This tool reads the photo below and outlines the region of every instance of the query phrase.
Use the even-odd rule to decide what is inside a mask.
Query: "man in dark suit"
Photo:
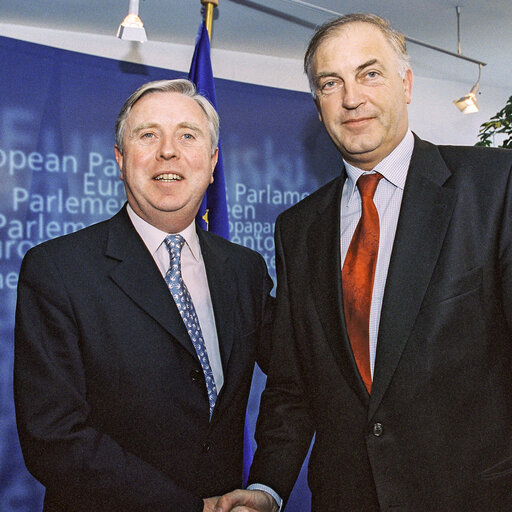
[[[261,255],[197,228],[194,219],[217,162],[218,116],[209,102],[186,79],[146,83],[127,100],[116,123],[116,155],[129,202],[115,217],[77,232],[39,245],[27,253],[20,272],[15,335],[15,398],[19,436],[27,467],[46,488],[44,511],[164,511],[171,512],[212,511],[215,499],[206,499],[242,485],[243,432],[246,406],[255,359],[265,368],[266,327],[269,322],[271,281]]]
[[[218,510],[277,510],[279,499],[286,501],[315,432],[308,474],[314,512],[447,512],[512,510],[512,151],[434,145],[419,139],[408,129],[407,106],[411,98],[412,78],[403,37],[380,18],[370,15],[348,15],[323,25],[311,39],[304,63],[321,120],[345,161],[341,175],[280,216],[276,224],[277,300],[272,356],[257,427],[258,446],[249,480],[258,488],[277,493],[277,501],[262,491],[234,491],[220,500]]]

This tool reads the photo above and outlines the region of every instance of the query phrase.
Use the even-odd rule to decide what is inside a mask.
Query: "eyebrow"
[[[341,77],[338,73],[334,72],[323,72],[314,76],[313,79],[315,86],[317,87],[319,86],[319,82],[322,78],[333,77],[341,79]]]
[[[317,83],[320,79],[328,77],[332,77],[341,78],[341,77],[337,72],[333,72],[325,71],[327,72],[322,72],[314,76],[315,83]],[[355,70],[358,73],[365,69],[378,63],[379,63],[378,59],[374,58],[358,66]]]
[[[359,72],[370,66],[372,66],[380,61],[377,60],[379,59],[374,58],[360,65],[356,68],[356,71]]]
[[[129,134],[133,135],[138,133],[148,128],[160,128],[160,123],[154,122],[147,122],[137,125]],[[185,121],[177,124],[178,129],[185,128],[193,130],[203,135],[204,135],[202,130],[197,124]]]
[[[146,129],[149,128],[157,127],[158,125],[157,123],[149,122],[144,122],[146,123],[141,123],[133,128],[130,132],[131,137],[132,136],[137,133]]]
[[[195,131],[202,135],[204,135],[203,131],[200,127],[199,125],[189,122],[185,121],[178,124],[179,129],[180,128],[187,128]]]

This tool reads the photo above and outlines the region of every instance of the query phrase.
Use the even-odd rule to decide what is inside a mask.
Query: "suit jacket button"
[[[197,370],[198,369],[194,369],[190,371],[189,375],[192,381],[195,382],[199,382],[201,379],[202,375],[201,371]]]
[[[202,446],[202,450],[204,453],[208,453],[209,452],[211,448],[211,444],[208,442],[204,442]]]
[[[374,424],[373,429],[373,435],[377,437],[378,437],[382,436],[383,432],[383,427],[381,423],[378,422]]]

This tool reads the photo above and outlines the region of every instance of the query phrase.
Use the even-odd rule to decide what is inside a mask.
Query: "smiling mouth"
[[[360,124],[371,120],[373,118],[367,117],[365,118],[349,119],[343,122],[345,123],[342,123],[346,125],[355,124]]]
[[[172,182],[179,181],[183,180],[184,178],[176,174],[172,173],[168,173],[166,174],[162,174],[155,177],[154,179],[158,181],[168,182]]]

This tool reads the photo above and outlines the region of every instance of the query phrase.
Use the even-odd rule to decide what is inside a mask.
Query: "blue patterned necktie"
[[[170,255],[170,266],[165,276],[165,281],[181,315],[204,372],[209,403],[210,418],[211,418],[217,397],[217,391],[205,344],[196,312],[195,308],[188,290],[182,278],[181,269],[181,250],[185,242],[184,238],[178,234],[170,234],[165,239],[165,243]]]

